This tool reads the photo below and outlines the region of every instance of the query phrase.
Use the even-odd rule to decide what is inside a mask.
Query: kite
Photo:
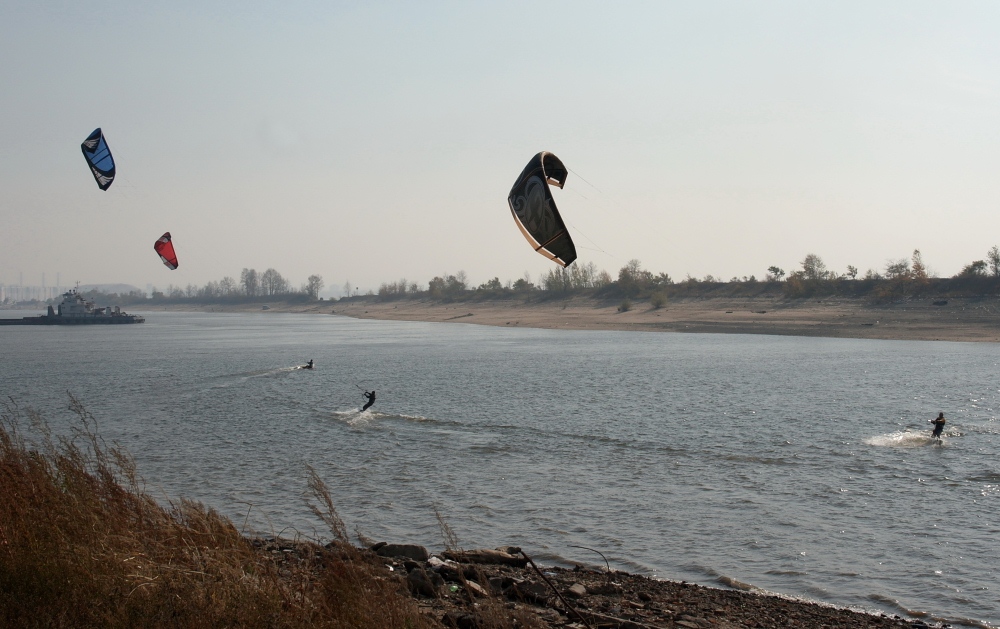
[[[101,129],[97,127],[81,145],[82,152],[100,189],[106,191],[113,182],[116,170],[114,160]]]
[[[154,243],[154,249],[160,257],[166,267],[172,270],[178,269],[178,262],[177,257],[173,247],[170,233],[167,232]]]
[[[516,223],[524,236],[537,252],[564,267],[569,266],[577,257],[575,247],[551,195],[549,183],[563,188],[568,172],[564,165],[554,154],[542,151],[533,157],[516,180],[508,196],[508,202]]]

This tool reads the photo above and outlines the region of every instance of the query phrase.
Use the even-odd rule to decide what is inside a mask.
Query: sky
[[[993,2],[850,1],[459,2],[69,2],[6,1],[0,5],[0,284],[55,285],[125,282],[141,287],[197,284],[240,274],[241,268],[276,269],[296,286],[318,273],[334,291],[348,282],[364,291],[404,278],[424,286],[433,276],[465,272],[473,287],[490,279],[538,278],[556,266],[532,250],[515,225],[505,198],[518,174],[535,152],[554,152],[570,170],[565,188],[552,193],[579,249],[579,263],[592,262],[613,275],[631,259],[674,278],[763,276],[772,264],[791,272],[812,252],[835,271],[876,269],[919,250],[932,273],[950,276],[1000,242],[1000,4]],[[78,147],[96,126],[102,128],[117,162],[117,178],[108,191],[99,191]],[[165,230],[172,233],[181,267],[170,272],[151,248]]]

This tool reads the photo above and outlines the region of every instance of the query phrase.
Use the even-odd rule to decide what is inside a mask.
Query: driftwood
[[[467,563],[501,565],[505,565],[519,567],[524,567],[528,562],[526,558],[498,550],[480,549],[478,550],[447,550],[440,554],[446,559],[462,563]]]

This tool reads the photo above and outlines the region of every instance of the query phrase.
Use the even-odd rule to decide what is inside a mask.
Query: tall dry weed
[[[55,436],[39,413],[9,401],[0,410],[0,626],[35,627],[405,627],[422,628],[437,624],[421,614],[384,567],[348,546],[342,520],[334,532],[339,541],[329,547],[300,544],[292,562],[285,553],[274,555],[256,548],[227,518],[197,502],[183,499],[162,507],[144,491],[134,461],[125,449],[100,439],[93,416],[72,396],[69,405],[78,420],[70,436]],[[333,526],[339,521],[330,499],[327,504]]]

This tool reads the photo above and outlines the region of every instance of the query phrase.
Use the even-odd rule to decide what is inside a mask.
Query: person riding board
[[[932,433],[932,438],[940,438],[946,423],[943,412],[940,412],[937,418],[929,421],[935,425],[934,429]]]
[[[362,412],[366,410],[370,407],[375,403],[376,396],[374,389],[370,393],[366,391],[362,394],[369,400],[365,404],[361,410]]]
[[[307,364],[302,368],[306,369],[313,369],[314,363],[313,359],[310,359]]]

